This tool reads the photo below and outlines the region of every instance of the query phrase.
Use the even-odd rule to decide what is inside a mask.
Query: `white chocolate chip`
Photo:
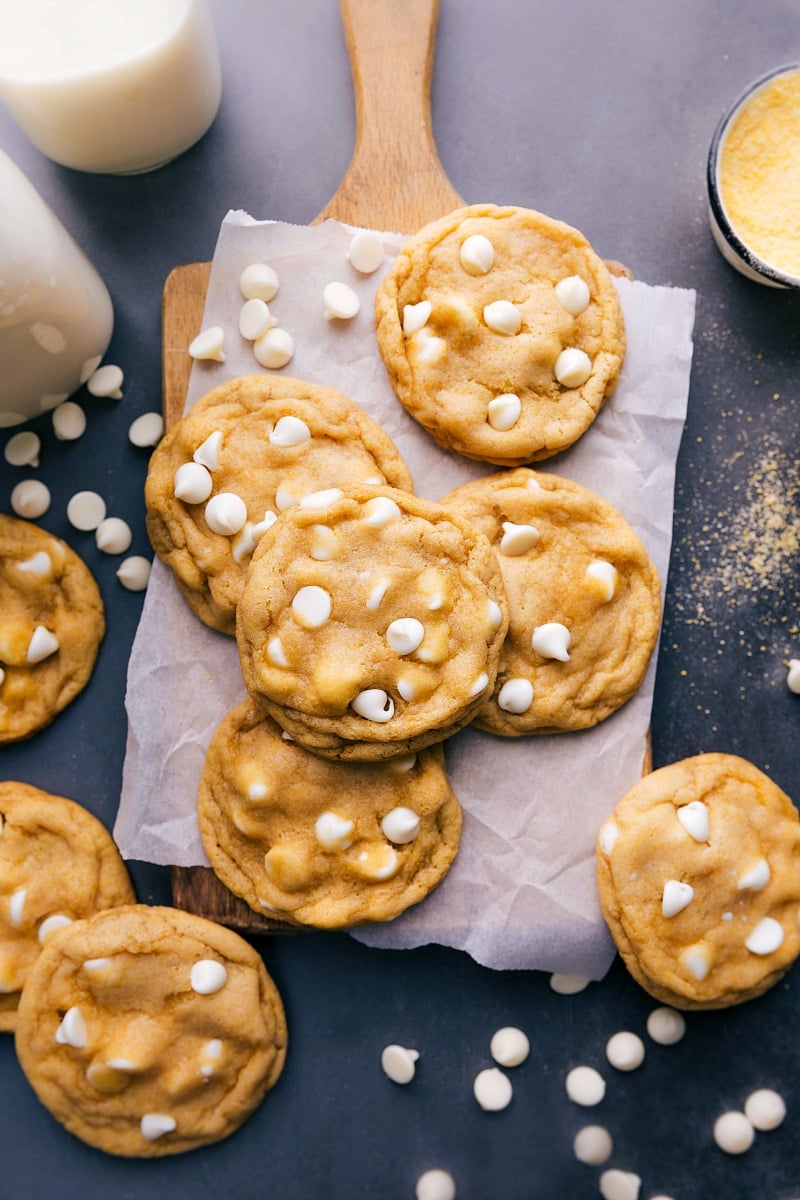
[[[738,890],[760,891],[769,883],[771,876],[770,866],[766,859],[761,858],[748,870],[739,877],[737,884]]]
[[[434,366],[444,358],[447,349],[447,345],[444,339],[433,335],[426,329],[422,329],[413,335],[412,339],[415,349],[416,361],[420,364],[428,366]]]
[[[277,292],[279,285],[278,275],[272,267],[263,263],[253,263],[244,268],[240,276],[239,285],[241,293],[246,300],[256,298],[265,301],[271,300]]]
[[[401,511],[398,505],[389,497],[379,496],[371,499],[363,505],[364,520],[367,525],[376,528],[382,528],[401,517]]]
[[[337,488],[329,488],[310,493],[300,498],[299,503],[301,508],[306,509],[319,509],[324,510],[330,507],[338,501],[342,496],[341,490]]]
[[[489,678],[487,672],[481,672],[479,676],[475,679],[468,692],[469,697],[475,697],[484,691],[489,682]]]
[[[61,404],[52,411],[52,424],[55,435],[58,440],[67,441],[76,440],[82,436],[85,431],[87,422],[83,409],[76,402],[68,401]]]
[[[483,235],[477,234],[466,237],[459,250],[459,259],[464,270],[469,274],[474,276],[485,275],[493,267],[495,256],[494,247],[490,240]]]
[[[330,851],[343,851],[353,844],[354,821],[343,818],[331,811],[325,811],[317,820],[315,824],[315,832],[316,840],[323,849]]]
[[[382,236],[379,232],[371,230],[360,230],[353,236],[348,249],[347,258],[355,270],[363,274],[370,274],[377,270],[383,263],[384,251]]]
[[[162,439],[164,431],[164,419],[161,413],[153,411],[142,414],[131,423],[128,432],[128,438],[133,445],[139,448],[146,448],[154,446]]]
[[[418,682],[411,678],[400,676],[396,682],[397,690],[401,698],[409,703],[415,701],[419,695],[419,691]]]
[[[754,1139],[754,1130],[750,1121],[744,1113],[735,1111],[729,1111],[722,1114],[715,1122],[713,1129],[714,1139],[720,1149],[731,1155],[736,1155],[744,1153],[751,1147]]]
[[[33,665],[43,661],[58,651],[59,643],[57,636],[41,624],[34,628],[26,653],[26,662]]]
[[[577,994],[583,991],[588,987],[590,980],[586,977],[580,975],[564,973],[553,973],[550,977],[549,983],[552,990],[558,994],[565,995],[572,995]]]
[[[192,966],[190,972],[190,982],[193,991],[201,995],[210,995],[219,992],[226,984],[228,977],[228,972],[224,964],[212,959],[205,959],[195,962]]]
[[[38,940],[43,946],[51,936],[60,929],[64,928],[72,924],[72,920],[64,914],[53,914],[41,922],[38,931]]]
[[[766,956],[777,950],[781,945],[784,939],[784,931],[780,922],[770,917],[764,917],[756,926],[745,942],[745,946],[750,952],[759,956]]]
[[[403,333],[407,336],[414,334],[425,326],[432,312],[432,306],[429,301],[423,300],[416,304],[406,304],[403,309]]]
[[[619,836],[619,828],[613,820],[609,818],[601,827],[599,835],[599,843],[601,848],[606,855],[610,855]]]
[[[358,715],[368,720],[378,723],[386,723],[391,720],[394,715],[394,702],[383,689],[373,688],[364,690],[357,695],[352,702],[352,707]]]
[[[17,888],[9,898],[9,918],[12,925],[18,928],[22,921],[23,917],[27,892],[25,888]]]
[[[393,877],[399,868],[400,861],[394,848],[385,844],[371,846],[369,850],[364,850],[360,852],[355,860],[350,860],[349,867],[364,878],[374,881],[384,881]]]
[[[188,350],[189,356],[196,360],[207,360],[216,361],[221,363],[225,361],[224,347],[224,330],[219,326],[210,326],[199,333],[190,344]]]
[[[130,547],[133,537],[131,528],[123,519],[115,517],[107,517],[98,526],[95,535],[95,539],[98,549],[109,554],[117,554],[124,553]]]
[[[566,388],[576,388],[582,386],[588,379],[591,373],[592,365],[591,359],[584,351],[577,348],[568,348],[561,351],[555,363],[554,372],[557,382]]]
[[[606,1088],[605,1081],[598,1071],[588,1066],[579,1066],[572,1069],[566,1077],[565,1084],[568,1097],[575,1103],[587,1107],[595,1106],[601,1102],[604,1097]]]
[[[304,444],[311,438],[311,432],[307,424],[299,418],[291,415],[287,415],[279,418],[269,436],[269,440],[272,445],[283,447],[292,447]]]
[[[483,317],[486,324],[491,330],[504,336],[513,336],[519,332],[522,322],[522,317],[517,307],[508,300],[497,300],[485,306],[483,310]]]
[[[384,597],[391,581],[387,578],[383,578],[377,582],[371,587],[365,606],[369,611],[376,611]]]
[[[700,843],[708,842],[709,836],[709,814],[706,805],[701,801],[693,801],[677,809],[677,817],[686,832],[696,841]]]
[[[211,1077],[214,1073],[215,1068],[219,1063],[222,1057],[222,1041],[217,1038],[207,1041],[202,1049],[202,1061],[200,1067],[200,1073],[203,1077],[207,1078]]]
[[[416,764],[417,758],[416,754],[413,753],[388,760],[387,769],[392,772],[398,774],[403,774],[413,769]]]
[[[596,560],[589,564],[586,570],[586,575],[599,585],[599,589],[605,602],[609,602],[613,597],[615,593],[619,576],[617,569],[611,563],[604,560]]]
[[[683,950],[680,955],[680,960],[684,966],[695,979],[701,982],[707,977],[711,964],[711,948],[705,943],[697,943]]]
[[[48,553],[44,551],[38,551],[29,559],[16,563],[16,569],[21,572],[30,573],[41,578],[47,577],[52,573],[53,567],[52,561]]]
[[[562,279],[556,284],[554,289],[556,297],[563,308],[572,316],[578,316],[587,308],[590,301],[590,293],[588,285],[580,276],[574,275]]]
[[[534,629],[531,640],[532,648],[543,657],[564,662],[570,661],[569,649],[571,642],[571,635],[569,631],[563,624],[556,622],[549,622]]]
[[[45,484],[38,480],[32,479],[26,479],[17,484],[12,491],[10,499],[11,506],[15,513],[23,518],[34,519],[42,515],[50,508],[51,496],[50,492]]]
[[[300,588],[293,598],[291,607],[296,620],[303,628],[310,629],[319,628],[325,624],[331,616],[332,602],[330,594],[324,589],[316,585],[309,585]]]
[[[215,429],[195,450],[192,457],[194,462],[206,468],[211,472],[217,470],[219,465],[219,458],[223,441],[222,431]]]
[[[416,838],[420,828],[421,820],[418,814],[408,807],[398,806],[389,811],[382,819],[381,826],[382,831],[387,840],[399,845],[408,844]]]
[[[282,512],[299,502],[302,498],[302,492],[298,483],[290,480],[288,481],[283,481],[278,487],[275,494],[275,504],[279,511]]]
[[[788,666],[786,683],[790,691],[795,694],[800,694],[800,659],[791,659]]]
[[[86,384],[88,392],[95,397],[119,399],[122,397],[122,388],[124,380],[123,372],[119,366],[111,364],[107,364],[92,372]]]
[[[502,623],[503,614],[501,609],[495,600],[490,599],[487,604],[487,615],[490,627],[494,629],[498,629]]]
[[[116,572],[116,576],[119,581],[127,590],[135,592],[142,591],[147,587],[151,571],[151,562],[146,557],[134,555],[123,560]]]
[[[276,513],[267,510],[262,521],[253,524],[251,531],[251,536],[255,544],[257,544],[270,527],[274,524],[277,519]]]
[[[327,320],[349,320],[356,316],[360,309],[360,299],[353,289],[343,282],[333,281],[326,285],[323,291],[323,297],[324,313]]]
[[[518,395],[511,393],[505,393],[495,397],[489,401],[487,408],[487,417],[489,425],[498,432],[509,431],[517,422],[521,413],[521,402]]]
[[[511,1082],[505,1074],[496,1067],[485,1069],[479,1072],[473,1083],[473,1091],[475,1098],[480,1106],[484,1111],[501,1111],[509,1105],[513,1096],[513,1090]]]
[[[88,1033],[86,1023],[79,1007],[73,1006],[67,1010],[55,1034],[56,1043],[72,1046],[76,1048],[84,1048],[88,1041]]]
[[[502,526],[504,532],[500,542],[500,552],[507,556],[519,556],[525,553],[536,545],[540,539],[540,533],[535,526],[527,524],[518,524],[508,521],[503,521]]]
[[[652,1040],[661,1045],[674,1045],[682,1039],[686,1030],[686,1020],[681,1012],[666,1006],[661,1006],[651,1011],[647,1019],[646,1027],[648,1034]]]
[[[415,1077],[415,1065],[420,1053],[414,1049],[409,1049],[396,1044],[389,1044],[383,1050],[381,1056],[381,1067],[389,1079],[398,1084],[403,1085],[408,1084]]]
[[[599,1184],[600,1192],[604,1200],[638,1200],[641,1186],[641,1178],[635,1173],[613,1168],[603,1172],[600,1177]]]
[[[416,650],[422,642],[425,635],[425,629],[421,622],[413,617],[396,619],[388,626],[385,636],[389,647],[400,655],[407,655]]]
[[[269,640],[267,648],[267,656],[270,662],[274,665],[285,668],[289,666],[286,655],[279,637],[275,636]]]
[[[599,1125],[586,1125],[576,1134],[573,1144],[574,1155],[578,1161],[588,1165],[603,1165],[611,1156],[613,1152],[613,1141],[607,1129]]]
[[[82,963],[82,969],[91,972],[103,970],[110,966],[112,960],[108,957],[99,957],[86,960]]]
[[[641,1039],[634,1033],[627,1031],[622,1031],[613,1035],[606,1044],[606,1056],[611,1066],[621,1071],[630,1071],[638,1068],[644,1060],[645,1054],[645,1048]]]
[[[327,526],[318,524],[312,527],[312,542],[309,552],[310,556],[317,561],[330,561],[336,554],[339,548],[339,541],[335,532]]]
[[[213,481],[210,473],[204,465],[196,462],[187,462],[178,467],[175,473],[173,490],[175,498],[189,504],[196,504],[203,503],[210,496],[213,489]]]
[[[209,499],[204,510],[205,519],[210,531],[225,536],[233,536],[243,528],[247,519],[247,511],[245,503],[237,494],[230,492],[221,492]]]
[[[252,298],[245,301],[240,310],[238,324],[240,334],[247,341],[255,342],[278,324],[276,318],[272,315],[266,302],[260,298]]]
[[[772,1131],[781,1125],[786,1115],[786,1105],[781,1095],[776,1091],[769,1089],[758,1089],[749,1095],[744,1105],[744,1111],[747,1118],[755,1129],[761,1131]]]
[[[438,1168],[434,1168],[425,1172],[418,1178],[415,1191],[416,1200],[455,1200],[456,1194],[456,1187],[452,1176],[445,1170]]]
[[[516,677],[506,681],[500,689],[497,700],[499,708],[513,714],[522,714],[528,710],[533,700],[533,686],[529,680],[521,677]]]
[[[98,493],[91,491],[81,491],[73,495],[67,504],[66,513],[68,519],[75,528],[84,532],[95,531],[106,517],[106,503]]]
[[[279,369],[287,365],[291,360],[294,354],[294,342],[290,334],[282,328],[276,326],[271,328],[253,343],[253,351],[258,363],[268,369]]]
[[[495,1032],[490,1041],[490,1052],[493,1059],[502,1066],[509,1068],[518,1066],[528,1058],[530,1051],[529,1039],[523,1031],[517,1027],[507,1026],[501,1028]]]
[[[38,467],[39,463],[39,454],[41,446],[41,441],[38,435],[31,431],[23,431],[12,436],[6,444],[4,452],[5,459],[10,465],[19,467],[26,466]]]
[[[690,904],[694,897],[694,890],[689,884],[676,880],[668,880],[664,885],[662,896],[662,916],[666,918],[672,918],[681,912]]]
[[[140,1130],[143,1137],[149,1141],[157,1140],[176,1129],[176,1120],[167,1114],[152,1112],[143,1115],[140,1122]]]

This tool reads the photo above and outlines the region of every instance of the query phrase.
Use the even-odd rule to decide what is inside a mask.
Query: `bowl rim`
[[[731,223],[722,203],[718,181],[718,167],[720,150],[732,121],[744,105],[753,95],[779,76],[800,71],[800,62],[789,62],[773,68],[749,83],[724,112],[717,125],[711,142],[707,160],[707,185],[710,209],[721,234],[732,250],[752,272],[779,287],[795,289],[800,289],[800,277],[781,270],[768,263],[757,254],[739,237]]]

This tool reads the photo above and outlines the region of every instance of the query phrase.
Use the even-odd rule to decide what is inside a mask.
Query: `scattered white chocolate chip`
[[[309,585],[300,588],[293,598],[291,607],[295,618],[302,627],[308,629],[314,629],[319,628],[327,622],[330,617],[332,608],[332,602],[330,594],[324,589],[316,585]]]
[[[606,1056],[611,1066],[621,1071],[630,1071],[638,1068],[644,1060],[645,1054],[644,1044],[639,1036],[629,1031],[621,1031],[611,1036],[606,1045]]]
[[[378,496],[371,499],[364,504],[363,509],[365,523],[371,527],[382,528],[401,517],[401,511],[398,505],[390,497]]]
[[[762,858],[739,877],[737,884],[738,890],[760,891],[769,883],[771,875],[770,866],[766,859]]]
[[[490,1052],[493,1059],[502,1066],[509,1068],[518,1066],[528,1058],[530,1051],[529,1039],[523,1031],[517,1027],[507,1026],[498,1029],[492,1037],[490,1043]]]
[[[86,1046],[88,1041],[88,1033],[86,1023],[79,1007],[73,1006],[67,1010],[61,1022],[56,1031],[55,1037],[56,1043],[72,1046],[76,1048],[82,1048]]]
[[[475,1098],[480,1106],[484,1111],[500,1111],[504,1109],[510,1104],[513,1094],[512,1084],[506,1075],[496,1067],[483,1069],[475,1078],[473,1085],[473,1091]]]
[[[371,588],[369,594],[365,603],[365,607],[370,611],[376,611],[384,597],[391,581],[387,578],[383,578],[375,583]]]
[[[29,559],[21,561],[16,564],[16,569],[21,572],[26,573],[30,573],[38,577],[43,578],[49,576],[53,569],[53,563],[48,553],[44,551],[38,551]]]
[[[563,308],[572,316],[578,316],[587,308],[590,301],[590,293],[588,285],[580,276],[574,275],[562,279],[556,284],[554,289],[556,297]]]
[[[475,697],[484,691],[489,682],[489,678],[487,672],[481,672],[470,687],[468,693],[469,697]]]
[[[418,1178],[415,1191],[417,1200],[455,1200],[456,1194],[456,1187],[452,1176],[445,1170],[438,1168],[433,1168],[425,1172]]]
[[[91,972],[103,970],[111,965],[111,959],[107,957],[99,957],[86,960],[82,963],[82,969]]]
[[[97,529],[106,516],[106,504],[102,496],[93,491],[87,490],[75,493],[68,502],[66,509],[67,518],[74,528],[84,532],[89,532]]]
[[[50,508],[51,496],[50,492],[45,484],[38,480],[32,479],[26,479],[17,484],[12,491],[10,499],[11,507],[17,515],[25,518],[34,519],[44,514]]]
[[[354,821],[343,818],[331,811],[325,811],[317,820],[315,824],[315,836],[317,841],[322,848],[329,851],[341,851],[347,849],[353,843]]]
[[[45,660],[58,651],[59,643],[57,636],[41,624],[34,628],[26,653],[26,659],[27,663],[34,665]]]
[[[201,995],[209,995],[217,993],[225,986],[228,978],[228,972],[224,964],[212,959],[205,959],[195,962],[192,966],[190,972],[190,982],[193,991]]]
[[[241,274],[239,282],[240,291],[245,299],[251,299],[256,298],[265,301],[271,300],[277,292],[279,285],[278,275],[272,267],[263,263],[253,263],[244,268]]]
[[[373,845],[368,849],[362,850],[355,859],[349,862],[350,868],[364,878],[375,881],[384,881],[393,877],[399,868],[400,861],[394,848],[385,844]]]
[[[403,309],[403,333],[407,336],[414,334],[425,326],[430,317],[433,308],[429,301],[424,300],[414,304],[406,304]]]
[[[433,335],[425,328],[415,333],[412,340],[414,345],[416,360],[420,365],[433,366],[440,362],[444,357],[447,349],[447,345],[444,339]]]
[[[750,935],[745,941],[745,946],[750,952],[760,956],[765,956],[774,952],[780,947],[784,939],[784,931],[780,922],[770,917],[764,917],[756,926]]]
[[[416,650],[422,642],[425,635],[425,628],[419,620],[409,617],[397,619],[391,622],[386,631],[385,638],[390,648],[400,655],[407,655]]]
[[[142,556],[134,555],[123,560],[116,572],[116,576],[119,581],[127,590],[135,592],[142,591],[148,586],[151,570],[151,561]]]
[[[489,401],[487,408],[487,417],[489,425],[498,432],[509,431],[517,422],[521,413],[521,402],[518,395],[511,393],[505,393],[495,397]]]
[[[360,309],[360,299],[353,289],[343,282],[333,281],[326,285],[323,291],[323,297],[324,313],[327,320],[349,320],[356,316]]]
[[[271,328],[253,343],[254,354],[259,364],[268,369],[277,370],[287,365],[291,360],[294,354],[294,342],[290,334],[282,328],[276,326]]]
[[[662,914],[665,918],[672,918],[681,912],[690,904],[694,897],[694,890],[689,884],[676,880],[668,880],[664,885],[662,895],[662,904],[661,908]]]
[[[9,898],[9,918],[12,925],[18,928],[22,921],[27,893],[26,888],[16,888]]]
[[[381,1056],[381,1067],[389,1079],[398,1084],[404,1085],[409,1083],[415,1077],[415,1065],[420,1053],[415,1049],[406,1048],[397,1044],[389,1044],[383,1050]]]
[[[371,230],[360,230],[353,236],[348,249],[347,258],[355,270],[363,274],[371,274],[381,266],[384,256],[383,238],[379,232]]]
[[[206,523],[212,532],[225,536],[232,536],[240,531],[244,526],[247,519],[247,511],[245,503],[237,494],[230,492],[220,492],[208,500],[204,512]]]
[[[309,552],[310,556],[317,561],[329,561],[336,556],[339,546],[339,540],[335,532],[327,526],[318,524],[312,527],[312,540]]]
[[[588,987],[590,980],[584,976],[566,973],[553,973],[550,977],[549,983],[552,990],[558,994],[565,995],[572,995],[577,994],[583,991]]]
[[[271,511],[266,511],[263,520],[253,524],[251,534],[253,541],[257,544],[269,528],[274,524],[277,519],[277,514]]]
[[[143,1137],[147,1140],[152,1141],[157,1140],[176,1129],[176,1120],[167,1114],[152,1112],[143,1115],[140,1122],[140,1130]]]
[[[381,822],[381,828],[384,835],[389,841],[399,845],[407,844],[413,841],[418,834],[421,822],[419,815],[410,808],[403,806],[398,806],[389,811],[383,818]]]
[[[10,465],[19,467],[26,466],[37,467],[39,463],[39,454],[41,446],[41,441],[38,435],[31,431],[23,431],[12,436],[6,444],[4,452],[5,459]]]
[[[534,629],[531,640],[532,648],[543,657],[564,662],[570,661],[569,649],[571,642],[571,635],[568,629],[562,624],[558,622],[549,622]]]
[[[111,364],[107,364],[95,370],[90,376],[86,384],[88,392],[95,397],[118,399],[122,398],[122,388],[124,380],[123,372],[119,366]]]
[[[223,1045],[221,1039],[215,1038],[205,1043],[202,1049],[202,1061],[200,1067],[200,1073],[203,1077],[207,1078],[213,1075],[215,1068],[219,1063],[222,1057],[222,1053]]]
[[[709,837],[709,814],[706,805],[701,801],[693,801],[677,809],[677,817],[686,832],[696,841],[700,843],[707,842]]]
[[[352,702],[352,708],[360,716],[368,720],[378,723],[386,723],[391,720],[394,715],[394,702],[383,689],[373,688],[364,690],[357,695]]]
[[[563,386],[569,388],[576,388],[582,386],[589,378],[592,368],[591,360],[585,352],[577,348],[568,348],[561,351],[555,363],[554,372],[557,381]]]
[[[293,505],[299,502],[302,497],[301,485],[294,481],[283,481],[276,490],[275,497],[275,505],[280,512],[284,511]]]
[[[613,1152],[613,1141],[609,1132],[605,1127],[598,1125],[587,1125],[577,1132],[573,1144],[573,1148],[576,1159],[581,1162],[588,1165],[602,1165],[607,1162]]]
[[[800,659],[791,659],[788,664],[787,677],[787,685],[790,691],[795,694],[800,694]]]
[[[252,342],[256,341],[277,324],[276,318],[272,315],[266,302],[259,298],[252,298],[245,301],[240,310],[238,322],[239,332],[244,339]]]
[[[686,1030],[686,1020],[681,1012],[666,1006],[661,1006],[651,1011],[647,1019],[646,1027],[648,1034],[652,1040],[661,1045],[674,1045],[682,1039]]]
[[[66,401],[54,409],[52,415],[52,424],[55,435],[58,440],[67,441],[76,440],[82,436],[85,431],[87,422],[84,411],[76,402]]]
[[[769,1089],[758,1089],[749,1095],[744,1104],[744,1111],[747,1118],[755,1129],[761,1131],[772,1131],[781,1125],[786,1115],[786,1105],[781,1095],[776,1091]]]
[[[164,428],[164,419],[161,413],[153,411],[142,414],[131,423],[128,432],[128,436],[131,443],[138,448],[147,448],[155,445],[163,438]]]
[[[695,979],[701,982],[707,977],[711,964],[711,948],[705,943],[696,943],[683,950],[680,955],[680,960],[684,966]]]
[[[500,552],[507,556],[519,556],[525,553],[536,545],[540,539],[540,533],[535,526],[528,524],[517,524],[510,521],[503,521],[502,526],[504,532],[500,542]]]
[[[107,517],[98,526],[95,534],[95,538],[98,549],[109,554],[117,554],[124,553],[130,547],[132,540],[132,531],[129,525],[123,519],[115,517]]]
[[[608,819],[601,827],[599,835],[599,843],[601,848],[606,855],[610,855],[619,836],[619,829],[613,819]]]
[[[521,677],[516,677],[506,681],[500,689],[497,700],[499,708],[513,714],[522,714],[528,710],[533,700],[533,686],[529,680]]]
[[[731,1155],[736,1155],[744,1153],[751,1147],[754,1139],[754,1129],[749,1119],[743,1112],[729,1111],[720,1115],[714,1123],[713,1132],[714,1139],[720,1149]]]
[[[279,667],[288,667],[288,660],[279,637],[275,636],[269,640],[267,648],[267,656],[270,662]]]
[[[606,1085],[605,1081],[598,1071],[588,1066],[579,1066],[572,1069],[566,1077],[565,1084],[568,1097],[575,1103],[587,1107],[594,1106],[600,1103],[605,1095]]]
[[[613,1168],[602,1172],[599,1181],[600,1192],[604,1200],[638,1200],[641,1186],[641,1178],[633,1172]]]
[[[192,456],[194,462],[201,465],[211,472],[217,470],[219,466],[219,457],[223,441],[223,435],[221,430],[215,430],[196,448]]]
[[[483,317],[486,324],[490,329],[504,336],[512,336],[519,332],[522,322],[522,317],[517,307],[508,300],[497,300],[485,306],[483,310]]]
[[[300,498],[299,503],[301,508],[306,509],[318,509],[325,510],[337,502],[342,496],[341,490],[337,488],[329,488],[312,492]]]
[[[487,616],[489,624],[492,629],[498,629],[502,623],[503,616],[501,608],[496,601],[490,599],[487,603]]]
[[[287,415],[279,418],[269,436],[270,444],[281,447],[292,447],[304,444],[311,438],[311,432],[307,424],[299,418],[291,415]]]
[[[493,267],[495,254],[492,242],[485,235],[476,234],[467,237],[461,245],[459,251],[459,259],[464,270],[470,275],[477,276],[486,274]]]
[[[219,326],[210,326],[199,333],[191,342],[188,349],[189,355],[196,360],[207,360],[216,361],[221,363],[225,361],[224,347],[224,330]]]
[[[60,929],[64,928],[72,924],[72,920],[64,914],[53,914],[41,922],[38,931],[38,940],[43,946],[49,938],[51,936]]]
[[[605,602],[609,602],[613,597],[615,593],[619,576],[616,568],[610,563],[604,560],[595,560],[586,568],[586,575],[596,584]]]
[[[413,753],[388,760],[387,769],[395,773],[403,774],[413,769],[416,764],[417,758],[416,754]]]

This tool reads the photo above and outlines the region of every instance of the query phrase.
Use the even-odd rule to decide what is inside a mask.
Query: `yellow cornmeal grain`
[[[744,106],[731,125],[721,151],[719,177],[722,202],[732,226],[743,242],[766,263],[788,274],[800,276],[800,74],[799,70],[778,77],[758,91]]]

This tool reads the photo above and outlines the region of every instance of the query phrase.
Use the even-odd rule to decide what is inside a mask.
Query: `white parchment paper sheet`
[[[355,931],[354,936],[371,945],[402,949],[433,942],[465,950],[479,962],[496,969],[527,968],[603,977],[613,959],[613,947],[599,911],[595,885],[594,844],[599,824],[641,774],[655,671],[655,658],[640,691],[622,710],[593,730],[560,736],[502,739],[468,728],[445,745],[449,775],[464,810],[463,838],[456,862],[437,892],[393,922]],[[187,405],[228,378],[261,369],[238,332],[240,270],[255,260],[273,264],[281,285],[269,307],[295,341],[296,353],[284,373],[336,387],[357,402],[389,432],[412,470],[418,494],[435,500],[458,484],[494,469],[441,450],[396,401],[375,346],[373,295],[404,238],[385,233],[385,264],[372,276],[360,276],[345,259],[353,230],[332,221],[311,228],[255,221],[240,211],[226,216],[216,248],[203,323],[225,329],[225,364],[194,363]],[[186,607],[167,569],[155,562],[130,660],[126,701],[129,729],[122,793],[114,834],[124,857],[165,864],[207,865],[196,822],[195,799],[207,744],[220,719],[245,696],[234,640],[207,629]],[[671,541],[675,466],[686,409],[692,349],[695,292],[620,280],[618,286],[626,321],[628,349],[618,389],[583,438],[567,452],[538,466],[581,482],[615,505],[642,537],[665,582]],[[347,282],[361,297],[361,311],[352,322],[328,322],[323,312],[322,288],[333,279]]]

